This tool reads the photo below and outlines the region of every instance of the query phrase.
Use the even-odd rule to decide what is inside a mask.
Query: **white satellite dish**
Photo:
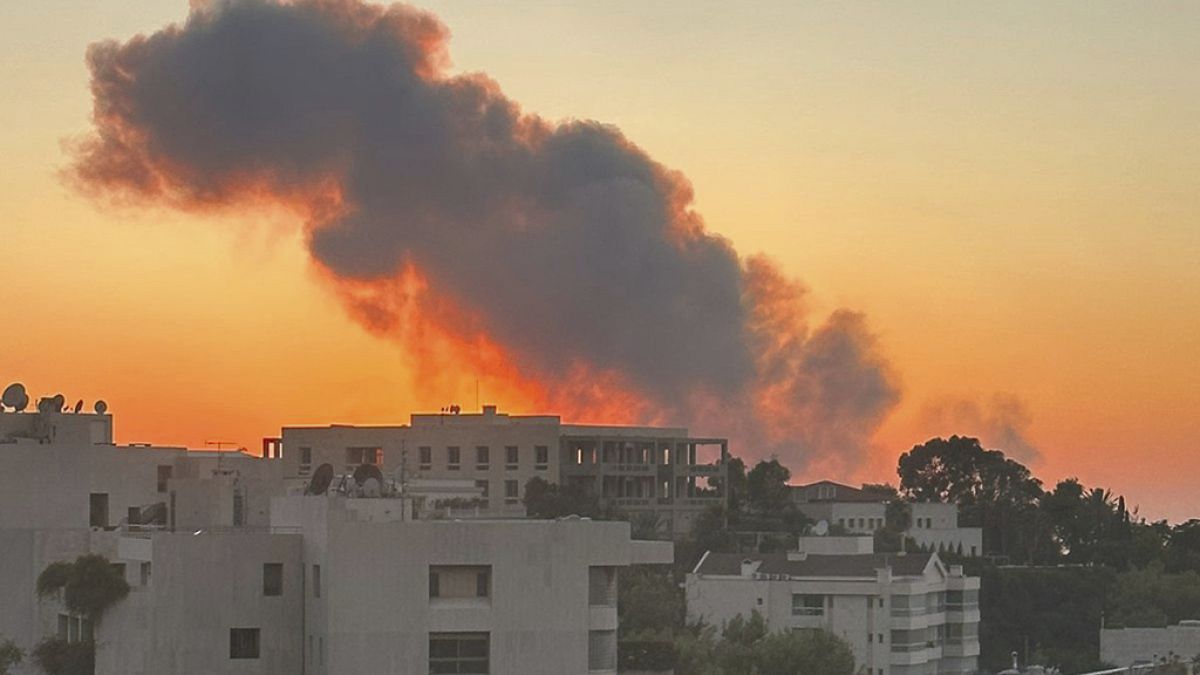
[[[824,536],[828,534],[829,530],[829,524],[826,520],[822,519],[816,523],[813,527],[813,533],[817,536]]]

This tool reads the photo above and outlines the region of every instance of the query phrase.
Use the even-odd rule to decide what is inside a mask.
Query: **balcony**
[[[965,636],[961,638],[947,638],[943,646],[943,655],[946,657],[977,657],[980,653],[980,645],[976,636]]]

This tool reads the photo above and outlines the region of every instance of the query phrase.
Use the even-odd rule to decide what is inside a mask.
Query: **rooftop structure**
[[[724,503],[728,450],[726,439],[690,437],[687,429],[674,427],[642,427],[563,424],[557,415],[516,416],[498,412],[495,406],[484,406],[480,413],[413,414],[408,425],[370,426],[284,427],[281,452],[287,478],[305,480],[319,464],[329,463],[340,471],[352,472],[365,463],[378,466],[384,475],[403,482],[414,476],[429,479],[468,479],[476,483],[488,510],[509,515],[523,515],[524,488],[535,476],[556,484],[570,485],[612,507],[633,515],[647,512],[660,520],[663,537],[686,535],[694,519],[708,507]]]

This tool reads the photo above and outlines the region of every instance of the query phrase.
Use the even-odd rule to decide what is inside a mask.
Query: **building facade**
[[[979,652],[978,632],[979,616],[978,603],[979,579],[965,576],[959,566],[945,566],[935,553],[873,554],[870,537],[801,537],[799,551],[753,555],[706,553],[685,581],[688,619],[722,625],[739,615],[748,617],[757,610],[774,630],[825,629],[847,641],[862,672],[872,675],[968,675],[976,671]]]
[[[837,526],[841,532],[853,535],[872,534],[886,526],[888,504],[885,496],[831,481],[820,482],[791,487],[792,500],[813,521],[825,520],[830,526]],[[913,502],[906,504],[910,517],[910,526],[904,533],[923,549],[975,557],[983,554],[981,528],[958,526],[958,507],[953,504]]]
[[[630,515],[647,514],[659,520],[662,536],[682,536],[689,531],[695,518],[711,505],[724,503],[728,453],[727,440],[690,437],[684,428],[602,426],[563,424],[557,416],[515,416],[498,412],[494,406],[484,406],[480,414],[413,414],[408,426],[370,426],[284,427],[282,434],[282,457],[285,477],[304,482],[320,464],[330,463],[338,474],[349,474],[362,464],[375,464],[388,480],[402,483],[414,477],[433,480],[466,479],[475,482],[486,510],[508,516],[523,514],[524,489],[530,479],[537,477],[554,484],[573,485],[598,499],[602,506],[616,508]]]
[[[461,477],[413,479],[409,493],[372,497],[362,487],[304,496],[302,478],[285,479],[283,449],[272,447],[270,460],[244,455],[112,444],[112,417],[104,415],[0,412],[0,604],[0,633],[28,653],[44,637],[96,642],[96,672],[102,675],[159,675],[163,673],[344,675],[390,673],[560,674],[615,673],[618,569],[633,564],[672,562],[670,542],[631,540],[629,523],[570,518],[547,521],[498,518],[418,520],[410,494],[460,495]],[[92,553],[103,555],[118,567],[132,590],[95,624],[66,610],[59,596],[36,597],[37,577],[49,564]],[[556,466],[558,441],[522,431],[494,442],[529,450],[532,475]],[[36,675],[28,658],[16,675]],[[467,444],[473,432],[457,430],[459,443]]]

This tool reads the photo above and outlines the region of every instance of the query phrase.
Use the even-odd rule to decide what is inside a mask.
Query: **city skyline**
[[[971,434],[1029,464],[1048,481],[1073,476],[1124,494],[1149,517],[1189,518],[1189,485],[1181,478],[1194,468],[1200,393],[1200,285],[1194,261],[1199,250],[1195,113],[1200,105],[1200,76],[1186,67],[1200,56],[1187,38],[1197,10],[1159,4],[1150,11],[1016,4],[1000,8],[960,8],[925,17],[926,9],[774,8],[757,16],[712,6],[701,18],[663,4],[634,10],[593,6],[515,7],[425,3],[449,27],[452,73],[483,71],[526,111],[553,120],[578,117],[613,124],[658,162],[688,176],[705,226],[744,256],[768,252],[786,277],[805,283],[804,306],[815,325],[842,307],[862,313],[899,391],[859,459],[805,466],[796,479],[895,480],[895,457],[934,435]],[[557,412],[503,378],[504,369],[464,374],[423,392],[417,356],[359,326],[306,254],[305,235],[285,208],[186,213],[94,201],[63,182],[74,141],[89,133],[86,45],[156,31],[185,17],[182,2],[126,3],[94,9],[55,4],[56,40],[37,30],[46,14],[19,6],[0,8],[4,81],[15,98],[0,116],[5,215],[0,281],[23,312],[0,354],[0,373],[40,394],[106,400],[121,417],[118,439],[196,445],[218,438],[249,446],[293,424],[400,422],[415,411],[475,402],[476,376],[485,402],[515,413]],[[702,43],[716,55],[707,71],[677,55]]]

